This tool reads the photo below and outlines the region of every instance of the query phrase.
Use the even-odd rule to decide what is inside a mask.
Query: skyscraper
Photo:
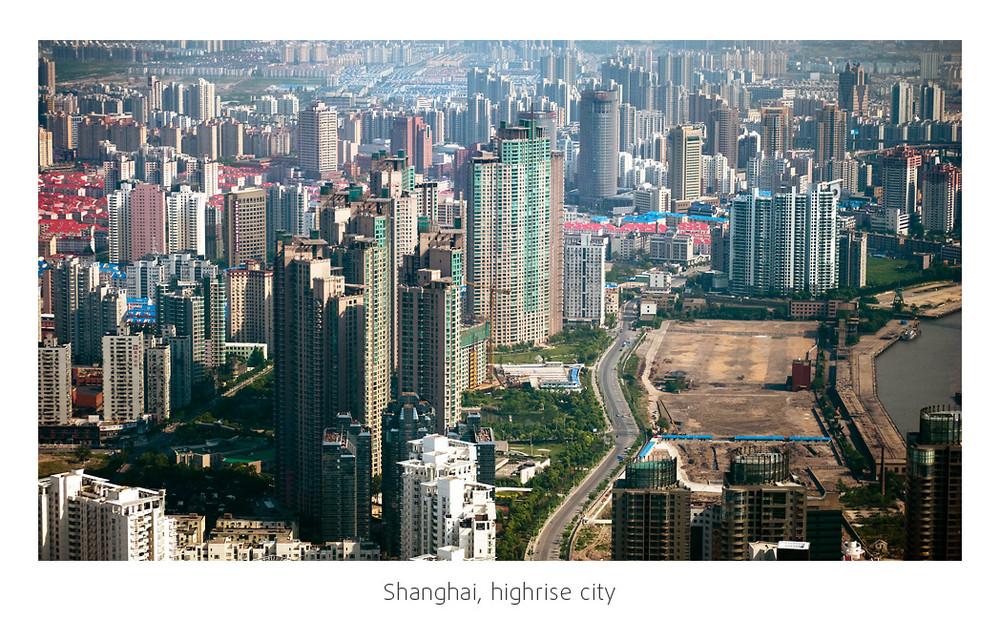
[[[114,335],[103,336],[103,394],[104,408],[103,417],[104,421],[120,423],[140,420],[145,412],[145,388],[144,383],[145,361],[145,350],[143,334],[130,335],[127,328]]]
[[[921,163],[922,157],[919,152],[913,149],[901,145],[882,154],[882,175],[881,179],[882,191],[881,205],[884,207],[898,209],[900,213],[911,214],[916,211],[917,201],[917,170]]]
[[[940,164],[928,171],[924,179],[922,193],[922,221],[927,231],[947,233],[953,229],[956,219],[956,214],[960,208],[962,174],[960,169],[950,164]]]
[[[225,272],[228,326],[228,340],[235,342],[265,343],[273,356],[274,348],[273,291],[273,272],[262,268],[258,262],[250,262],[239,268],[230,269]]]
[[[73,389],[71,377],[71,345],[68,343],[60,345],[50,341],[38,346],[38,424],[68,424],[72,415],[72,401]]]
[[[675,560],[686,561],[691,559],[691,491],[676,480],[677,461],[674,457],[657,460],[633,461],[626,466],[625,477],[616,481],[612,493],[612,559],[618,561],[654,561]]]
[[[459,233],[431,231],[421,233],[417,252],[406,257],[399,292],[399,393],[416,393],[430,403],[437,415],[437,432],[442,434],[459,422],[462,389],[459,384],[461,374],[460,361],[461,335],[461,291],[463,284],[463,236]]]
[[[913,85],[905,81],[901,80],[892,85],[890,96],[890,115],[889,119],[890,123],[895,125],[906,124],[913,120],[914,104]]]
[[[944,112],[944,92],[938,84],[934,83],[928,83],[921,87],[920,96],[920,120],[926,120],[939,121],[943,120]]]
[[[701,147],[702,137],[700,129],[693,126],[686,125],[672,127],[669,133],[671,152],[668,172],[669,176],[669,185],[672,200],[677,201],[695,200],[700,196],[702,171]]]
[[[598,326],[602,325],[604,320],[605,275],[605,257],[607,250],[607,238],[602,236],[591,236],[588,232],[566,237],[564,248],[564,292],[563,299],[565,320],[570,323],[583,322]]]
[[[804,291],[817,294],[837,286],[837,206],[839,186],[827,184],[810,184],[807,193],[800,193],[795,189],[772,193],[754,189],[751,194],[738,196],[732,201],[730,227],[730,258],[729,267],[730,289],[737,294],[784,294],[791,291]]]
[[[166,196],[166,222],[167,236],[166,253],[189,252],[202,256],[206,255],[205,221],[208,195],[204,193],[192,191],[189,185],[182,185],[177,192],[172,192]]]
[[[603,198],[616,195],[618,186],[617,171],[619,136],[619,96],[617,91],[591,90],[582,92],[579,103],[580,115],[580,150],[577,167],[577,182],[580,204],[586,206],[595,206]]]
[[[346,284],[344,276],[331,265],[331,246],[323,240],[284,236],[278,238],[275,268],[275,380],[275,436],[276,458],[275,483],[277,496],[283,505],[300,513],[304,538],[320,541],[325,527],[324,520],[333,516],[324,508],[325,486],[331,482],[323,459],[327,428],[335,426],[337,412],[351,412],[348,393],[361,384],[359,335],[363,334],[365,297],[360,287]]]
[[[399,399],[390,403],[389,410],[383,417],[382,454],[382,497],[383,553],[391,559],[398,559],[400,555],[401,525],[401,485],[402,467],[400,463],[409,458],[409,442],[434,433],[437,426],[434,409],[428,402],[411,393],[402,393]]]
[[[867,116],[868,110],[868,81],[864,70],[859,63],[848,63],[839,75],[838,106],[849,114],[855,116]]]
[[[787,455],[779,452],[744,452],[732,456],[729,470],[725,473],[722,500],[722,560],[750,560],[749,543],[759,542],[804,541],[806,536],[806,490],[789,472]]]
[[[846,130],[847,124],[846,113],[834,104],[825,104],[819,114],[816,124],[816,165],[822,168],[831,160],[843,160],[846,150]]]
[[[792,147],[791,111],[785,107],[763,107],[761,111],[762,140],[761,149],[766,156],[782,155]]]
[[[337,167],[337,115],[335,110],[326,106],[321,100],[312,101],[308,108],[300,111],[296,129],[298,133],[298,148],[300,164],[305,174],[310,178],[325,179],[335,172]]]
[[[266,191],[262,188],[247,188],[225,194],[225,259],[228,267],[237,267],[246,261],[253,260],[263,262],[267,260],[266,219]]]
[[[540,129],[529,123],[518,127],[501,127],[494,142],[492,152],[471,162],[470,198],[467,204],[467,232],[468,264],[466,279],[477,284],[466,293],[469,313],[489,318],[493,342],[499,346],[522,342],[543,343],[548,337],[549,317],[550,224],[550,159],[549,142]]]
[[[368,429],[353,420],[349,413],[337,414],[332,426],[325,429],[321,451],[322,479],[319,489],[322,494],[318,530],[314,537],[318,541],[333,542],[349,539],[368,538],[371,532],[371,458],[372,436]]]
[[[867,242],[867,233],[858,231],[843,231],[838,238],[838,287],[863,288],[866,284]]]
[[[962,430],[961,409],[951,406],[936,406],[923,408],[920,414],[919,431],[907,434],[906,498],[905,505],[905,560],[962,560]]]
[[[149,254],[162,254],[167,250],[166,237],[166,219],[164,193],[160,186],[149,184],[137,184],[132,191],[129,202],[129,244],[128,261],[137,260]]]

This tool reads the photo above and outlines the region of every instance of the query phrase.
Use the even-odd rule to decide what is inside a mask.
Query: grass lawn
[[[566,449],[566,445],[562,443],[555,443],[541,442],[530,445],[527,443],[509,443],[509,449],[513,451],[517,451],[537,457],[542,457],[547,456],[554,459],[559,457]]]
[[[98,470],[106,466],[110,459],[107,455],[99,454],[95,454],[85,462],[78,461],[73,453],[69,452],[65,453],[39,454],[38,463],[38,474],[39,478],[47,477],[53,474],[67,472],[77,469],[84,468],[91,471]]]
[[[866,263],[866,280],[868,285],[873,285],[905,279],[919,274],[920,270],[909,266],[909,261],[902,259],[875,258],[869,257]]]
[[[544,361],[560,361],[568,363],[575,363],[577,359],[574,345],[564,343],[545,348],[537,348],[530,351],[510,353],[495,352],[495,359],[497,364],[534,364],[536,356],[541,356]]]
[[[59,84],[88,77],[96,79],[114,74],[124,74],[132,63],[122,62],[87,62],[64,60],[56,60],[55,65],[56,83]]]

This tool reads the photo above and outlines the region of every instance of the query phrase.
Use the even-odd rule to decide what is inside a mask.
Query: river
[[[961,311],[940,319],[925,319],[920,322],[921,336],[909,342],[899,341],[876,358],[876,374],[878,397],[905,439],[906,433],[918,430],[920,409],[926,406],[940,404],[954,404],[953,395],[962,390],[962,324]]]

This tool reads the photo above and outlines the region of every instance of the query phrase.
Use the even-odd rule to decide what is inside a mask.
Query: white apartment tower
[[[298,135],[298,149],[301,167],[307,176],[314,178],[322,178],[337,168],[337,115],[335,110],[326,106],[322,101],[314,101],[304,110],[300,111],[297,127]]]
[[[104,408],[103,417],[104,421],[133,422],[141,419],[145,412],[145,348],[142,334],[130,335],[126,331],[117,335],[107,335],[102,338],[103,366],[103,392]]]
[[[50,341],[38,347],[38,424],[68,424],[72,413],[71,347],[69,343],[59,345]]]
[[[803,291],[816,294],[838,286],[837,259],[837,203],[840,192],[839,185],[832,183],[809,184],[807,193],[800,193],[793,188],[785,192],[771,193],[754,189],[751,194],[735,197],[731,207],[729,275],[731,291],[737,294],[783,294],[793,291]]]
[[[589,232],[565,237],[564,248],[564,292],[563,296],[564,318],[567,322],[587,322],[598,326],[602,324],[604,319],[605,259],[607,248],[607,238],[602,236],[592,236]]]
[[[192,192],[190,186],[182,185],[178,192],[172,192],[166,196],[167,236],[167,253],[189,252],[204,257],[206,253],[205,226],[205,217],[208,194],[201,192]]]
[[[401,559],[410,559],[430,555],[437,556],[441,548],[456,547],[463,551],[459,556],[466,560],[495,560],[495,529],[496,512],[493,486],[476,482],[476,445],[434,434],[408,443],[410,459],[402,462],[401,491]]]
[[[82,469],[50,476],[38,482],[38,559],[44,561],[169,561],[174,559],[175,537],[174,520],[165,515],[165,491],[119,486],[104,479],[84,474]]]

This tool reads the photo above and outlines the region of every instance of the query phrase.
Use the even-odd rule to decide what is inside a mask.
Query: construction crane
[[[496,293],[508,294],[512,294],[511,290],[497,287],[495,281],[489,285],[484,284],[467,280],[465,281],[466,285],[476,288],[484,289],[490,291],[489,320],[489,335],[487,341],[487,358],[488,366],[492,369],[494,365],[494,322],[496,315]]]

